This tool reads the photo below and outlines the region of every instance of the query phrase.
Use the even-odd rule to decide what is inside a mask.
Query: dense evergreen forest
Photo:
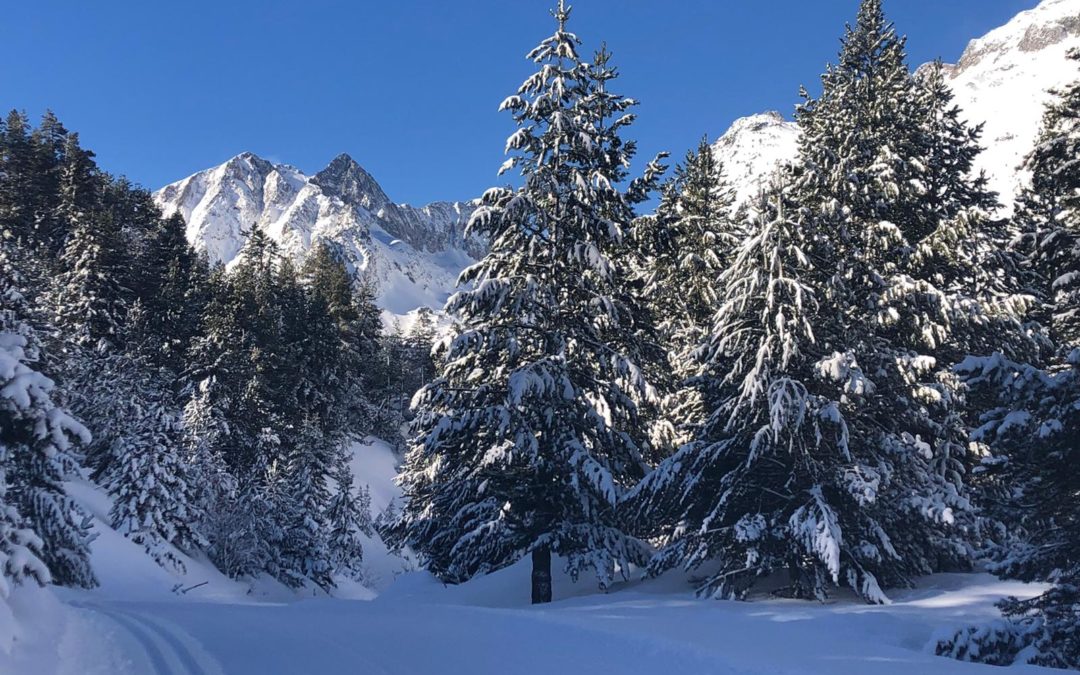
[[[820,600],[845,589],[874,604],[923,575],[987,565],[997,575],[1052,584],[1034,600],[1005,600],[1002,620],[941,640],[939,653],[1004,665],[1018,659],[1055,667],[1080,667],[1080,304],[1080,53],[1073,56],[1078,83],[1057,92],[1026,165],[1032,179],[1013,209],[1004,209],[972,165],[980,150],[980,129],[963,122],[938,64],[912,72],[900,37],[876,0],[864,0],[816,94],[801,91],[799,159],[777,171],[749,204],[738,204],[707,141],[669,169],[662,154],[634,174],[633,99],[615,93],[618,72],[607,49],[584,57],[563,3],[555,10],[556,31],[528,54],[537,69],[500,107],[517,122],[502,171],[517,173],[514,185],[487,189],[469,225],[490,247],[445,306],[453,325],[441,338],[430,315],[405,335],[384,328],[371,283],[324,242],[297,263],[254,227],[236,263],[216,267],[188,244],[182,217],[164,218],[146,190],[104,172],[74,134],[48,112],[37,125],[13,111],[0,128],[0,596],[16,583],[94,586],[88,519],[64,488],[71,476],[88,475],[114,497],[112,524],[165,567],[183,565],[176,552],[203,555],[232,578],[270,576],[291,587],[333,589],[335,578],[362,576],[362,533],[408,548],[440,579],[456,584],[531,556],[533,602],[550,602],[552,556],[606,588],[632,574],[691,570],[703,597],[746,600],[756,593]],[[361,477],[349,471],[348,443],[372,434],[405,447],[403,510],[373,523]]]

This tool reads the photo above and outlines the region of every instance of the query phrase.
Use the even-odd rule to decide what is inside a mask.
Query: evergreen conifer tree
[[[112,461],[104,482],[114,498],[111,516],[114,527],[137,544],[141,544],[158,563],[183,571],[184,565],[169,546],[188,554],[205,546],[195,526],[202,520],[188,466],[182,455],[183,439],[179,415],[170,407],[171,396],[165,391],[155,391],[154,383],[144,381],[129,405],[129,421],[122,434],[113,440],[110,450]],[[143,374],[144,380],[150,380],[150,372]]]
[[[715,557],[722,564],[701,590],[739,598],[758,577],[786,569],[792,582],[787,591],[797,596],[824,597],[834,585],[848,586],[870,602],[886,602],[884,588],[909,584],[916,575],[967,565],[967,542],[975,528],[965,476],[978,459],[968,454],[964,391],[950,365],[960,358],[989,344],[1024,346],[1017,313],[1023,304],[972,281],[982,260],[965,249],[951,258],[952,272],[938,276],[926,259],[964,227],[984,242],[989,225],[984,211],[993,201],[980,177],[969,174],[978,134],[959,123],[933,72],[922,85],[905,65],[904,41],[886,21],[879,0],[863,0],[855,25],[848,26],[838,64],[824,73],[822,95],[799,106],[800,158],[790,192],[757,209],[758,231],[775,221],[796,223],[805,233],[796,245],[774,243],[765,251],[788,251],[784,256],[740,250],[741,269],[726,280],[722,304],[702,353],[708,357],[699,383],[709,414],[699,436],[645,482],[634,497],[639,521],[668,542],[653,564],[656,571],[678,563],[693,567]],[[793,283],[781,271],[798,279],[795,307],[752,314]],[[816,303],[812,322],[804,318],[811,296]],[[757,283],[768,295],[744,294]],[[711,495],[694,501],[688,494]]]
[[[553,553],[565,556],[571,576],[591,567],[602,587],[610,583],[617,565],[625,575],[629,564],[645,561],[646,547],[627,533],[617,508],[623,490],[645,471],[638,405],[654,395],[635,361],[639,350],[634,323],[641,309],[627,303],[627,273],[613,259],[633,218],[633,206],[656,184],[654,171],[622,189],[634,145],[620,138],[633,119],[630,101],[607,90],[614,73],[603,51],[591,65],[577,58],[578,38],[565,28],[570,11],[561,3],[555,12],[557,30],[528,55],[539,67],[501,107],[511,112],[519,127],[506,144],[513,153],[503,169],[518,167],[524,180],[521,189],[491,188],[470,223],[470,231],[483,233],[491,243],[490,253],[461,276],[473,286],[452,296],[446,309],[461,322],[454,334],[439,345],[439,376],[415,397],[414,437],[400,482],[408,500],[396,530],[440,578],[457,582],[504,566],[531,552],[533,563],[533,602],[551,600],[550,558]]]
[[[734,197],[722,174],[722,167],[704,137],[695,151],[688,152],[683,163],[675,168],[674,178],[665,184],[662,198],[655,214],[640,220],[638,238],[645,238],[647,262],[642,294],[656,318],[656,324],[667,357],[656,380],[667,382],[661,423],[654,433],[654,442],[673,449],[690,439],[690,430],[703,419],[702,403],[694,387],[685,381],[695,370],[696,361],[694,354],[709,330],[713,314],[720,303],[717,279],[732,257],[744,234],[733,212]]]
[[[1054,584],[1048,591],[1029,599],[1010,598],[999,604],[1005,618],[993,625],[970,628],[938,643],[937,652],[960,658],[1004,665],[1019,659],[1045,666],[1080,669],[1080,631],[1076,619],[1080,606],[1080,510],[1075,497],[1080,487],[1077,471],[1070,470],[1080,458],[1080,304],[1080,169],[1076,168],[1080,149],[1080,84],[1080,79],[1059,91],[1045,110],[1041,134],[1024,164],[1031,172],[1031,184],[1022,192],[1015,216],[1034,289],[1042,308],[1036,315],[1047,321],[1054,348],[1045,363],[1016,362],[1000,352],[987,357],[965,359],[958,368],[970,387],[980,394],[983,412],[973,438],[997,450],[984,467],[997,489],[989,495],[988,510],[1008,525],[1011,535],[996,552],[992,571],[1003,577]],[[1080,51],[1069,56],[1080,62]]]
[[[335,485],[334,492],[326,509],[325,518],[329,532],[328,544],[331,562],[334,574],[359,581],[363,579],[363,549],[361,535],[374,536],[374,529],[370,509],[370,496],[366,488],[362,487],[356,494],[353,489],[354,478],[343,453],[339,453],[332,475]]]
[[[66,493],[63,482],[80,471],[76,445],[90,441],[89,431],[54,402],[54,382],[34,367],[42,357],[36,333],[27,320],[28,308],[21,288],[24,281],[16,266],[17,251],[6,241],[0,245],[0,473],[3,477],[0,487],[3,497],[0,503],[0,556],[4,556],[3,577],[17,582],[29,576],[41,583],[51,581],[63,585],[91,587],[97,583],[89,561],[89,517]]]

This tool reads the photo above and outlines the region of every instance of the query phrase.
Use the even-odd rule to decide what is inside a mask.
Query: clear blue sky
[[[394,200],[412,202],[473,197],[495,182],[511,120],[495,108],[532,70],[523,55],[554,27],[547,11],[556,0],[289,0],[187,0],[179,3],[150,0],[34,0],[6,3],[0,29],[0,105],[5,110],[19,107],[35,118],[49,107],[96,152],[103,167],[154,189],[247,150],[313,172],[344,151],[370,170]],[[814,88],[825,63],[835,58],[844,23],[854,18],[859,0],[577,0],[571,23],[589,51],[606,40],[621,70],[620,91],[641,101],[634,130],[643,156],[666,148],[679,156],[703,134],[715,139],[737,117],[773,108],[790,116],[800,83]],[[911,63],[957,59],[968,41],[1036,4],[1036,0],[886,0],[886,12],[908,38]]]

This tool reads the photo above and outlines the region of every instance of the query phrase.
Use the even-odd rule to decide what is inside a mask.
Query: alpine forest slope
[[[371,281],[377,289],[379,305],[393,314],[405,314],[419,307],[441,308],[461,269],[479,257],[485,248],[481,240],[463,235],[465,224],[476,205],[471,202],[436,202],[420,208],[392,202],[372,176],[346,154],[338,155],[328,166],[311,177],[285,164],[275,164],[249,153],[243,153],[222,164],[161,188],[153,196],[165,215],[180,214],[187,224],[187,238],[198,251],[205,251],[212,263],[233,264],[254,229],[260,230],[297,264],[317,242],[328,244],[343,257],[351,269]]]
[[[623,93],[615,54],[575,33],[572,8],[557,0],[543,40],[524,55],[530,73],[498,106],[512,126],[497,184],[470,202],[395,204],[368,172],[344,154],[313,175],[245,153],[152,193],[110,173],[50,111],[35,124],[17,110],[0,120],[0,673],[353,672],[973,672],[987,664],[1080,669],[1080,247],[1080,0],[1047,0],[969,45],[959,64],[914,65],[883,0],[861,0],[817,86],[793,90],[794,122],[774,112],[747,117],[680,154],[640,158],[634,137],[639,102]]]

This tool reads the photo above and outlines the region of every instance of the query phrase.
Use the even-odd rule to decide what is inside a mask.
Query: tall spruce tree
[[[1076,498],[1080,485],[1077,472],[1070,469],[1080,458],[1080,222],[1080,84],[1079,80],[1058,91],[1046,109],[1040,134],[1024,165],[1031,171],[1031,183],[1022,191],[1014,218],[1040,307],[1037,314],[1048,326],[1055,348],[1046,362],[1031,364],[1015,361],[1000,353],[984,358],[969,357],[958,367],[968,383],[981,397],[984,410],[973,438],[997,450],[985,468],[997,489],[987,501],[989,510],[1007,524],[1012,535],[996,552],[991,570],[1003,577],[1052,583],[1050,590],[1027,600],[1011,598],[999,603],[1005,618],[993,625],[970,628],[937,643],[938,653],[1003,665],[1019,660],[1060,668],[1080,668],[1080,629],[1076,619],[1080,608],[1080,512]],[[1080,62],[1080,51],[1073,51],[1069,58]]]
[[[591,65],[578,59],[578,38],[565,27],[570,12],[561,2],[554,13],[558,29],[528,55],[539,67],[500,108],[511,111],[519,127],[506,144],[512,155],[503,168],[519,168],[523,187],[490,189],[468,227],[487,236],[492,248],[482,261],[463,273],[462,280],[473,285],[450,298],[446,308],[461,322],[454,334],[439,345],[439,374],[415,399],[414,435],[400,481],[408,501],[395,529],[439,577],[456,582],[509,564],[531,552],[533,564],[533,602],[551,600],[551,553],[565,556],[571,576],[591,567],[602,587],[609,585],[617,564],[625,575],[629,564],[645,562],[646,548],[626,531],[617,507],[622,491],[644,472],[638,405],[653,395],[637,364],[636,326],[641,310],[627,302],[627,271],[612,260],[634,216],[633,207],[655,184],[654,172],[622,189],[635,145],[620,136],[632,121],[631,102],[607,89],[615,73],[603,51]]]
[[[2,142],[2,170],[0,174],[0,226],[5,239],[10,239],[27,246],[37,243],[36,216],[32,198],[38,194],[34,180],[35,160],[29,121],[24,113],[12,109],[4,121],[0,138]]]
[[[40,342],[28,319],[29,309],[22,291],[24,281],[17,267],[17,250],[8,242],[0,242],[0,476],[0,553],[5,590],[9,579],[18,582],[31,576],[39,583],[53,582],[63,585],[93,587],[97,582],[89,562],[89,518],[66,492],[62,482],[78,474],[79,464],[76,447],[91,440],[88,430],[54,402],[54,382],[35,368],[42,358]]]
[[[733,210],[734,197],[722,174],[723,168],[704,137],[695,151],[688,152],[682,164],[676,166],[673,178],[664,185],[662,197],[655,214],[641,219],[635,228],[646,256],[642,293],[653,313],[666,357],[660,376],[653,378],[666,385],[662,405],[663,413],[654,433],[654,443],[670,450],[689,440],[692,428],[703,418],[702,402],[695,387],[685,381],[696,369],[695,353],[709,329],[720,295],[716,280],[730,261],[744,234]]]
[[[949,366],[964,355],[995,344],[1020,351],[1026,344],[1018,322],[1025,303],[1010,296],[998,299],[976,280],[985,261],[976,251],[962,250],[950,260],[954,273],[940,276],[923,264],[928,246],[940,258],[959,230],[980,243],[992,236],[985,209],[993,203],[982,178],[969,172],[978,134],[963,127],[933,74],[923,85],[906,69],[903,40],[885,20],[879,0],[864,0],[855,26],[848,29],[839,63],[824,74],[822,95],[799,108],[801,174],[798,185],[800,203],[814,212],[815,259],[835,261],[835,268],[822,277],[822,298],[828,300],[817,328],[823,375],[831,375],[852,444],[863,452],[856,475],[874,475],[877,512],[868,516],[886,537],[875,544],[877,561],[864,562],[883,587],[906,584],[916,575],[966,564],[965,538],[974,534],[965,475],[978,458],[967,453],[964,392]],[[835,368],[841,363],[858,364],[866,384],[863,392],[847,391],[854,383],[850,369]]]
[[[743,597],[757,578],[785,568],[792,573],[793,594],[819,594],[827,579],[851,574],[850,567],[840,568],[846,532],[854,529],[849,512],[830,504],[830,497],[845,492],[844,474],[834,470],[833,465],[851,460],[846,431],[835,401],[816,390],[814,324],[818,314],[805,215],[791,200],[790,192],[778,182],[761,195],[749,214],[750,233],[718,277],[720,304],[707,338],[701,343],[700,365],[693,379],[708,413],[694,439],[657,467],[634,491],[627,503],[640,530],[663,544],[649,566],[653,574],[681,564],[690,570],[717,561],[720,567],[703,580],[699,592],[717,597]],[[873,584],[871,577],[856,580],[856,585]]]
[[[73,343],[83,347],[96,348],[103,345],[119,346],[127,301],[122,281],[126,271],[126,258],[123,253],[124,243],[119,226],[111,214],[100,211],[87,212],[79,210],[71,218],[72,231],[60,260],[60,273],[55,279],[53,292],[56,324],[71,334]]]
[[[1056,92],[1044,115],[1041,131],[1031,154],[1026,158],[1024,168],[1031,173],[1031,184],[1019,196],[1015,218],[1020,234],[1019,248],[1025,253],[1029,268],[1035,277],[1035,291],[1041,298],[1044,311],[1039,312],[1039,318],[1052,332],[1052,337],[1059,343],[1080,343],[1080,276],[1076,273],[1080,264],[1080,166],[1076,159],[1080,154],[1080,133],[1077,119],[1080,114],[1080,81]],[[1080,61],[1080,49],[1070,52],[1070,60]]]
[[[183,372],[186,362],[186,353],[199,331],[199,322],[205,302],[199,297],[207,272],[186,240],[184,220],[178,213],[166,218],[153,218],[147,231],[143,233],[143,247],[133,266],[139,281],[135,285],[137,298],[144,308],[144,321],[138,332],[141,338],[130,348],[155,366],[168,368],[174,373]]]
[[[959,123],[932,73],[924,85],[906,68],[903,40],[886,20],[879,0],[863,0],[855,25],[848,27],[838,62],[824,73],[822,94],[799,107],[800,155],[787,207],[757,210],[786,213],[807,232],[782,269],[796,270],[805,295],[817,299],[812,331],[791,311],[747,317],[757,305],[741,297],[739,280],[729,287],[704,352],[711,356],[701,386],[715,398],[700,438],[682,451],[639,489],[639,519],[669,540],[653,569],[680,563],[693,566],[715,556],[721,568],[701,590],[742,597],[756,578],[786,569],[793,580],[787,590],[797,596],[824,597],[836,584],[850,587],[871,603],[887,601],[883,588],[909,584],[916,575],[965,565],[974,525],[964,476],[976,459],[967,453],[964,392],[950,366],[956,359],[987,344],[1023,343],[1014,305],[970,281],[981,262],[975,255],[956,255],[951,262],[958,273],[934,278],[924,256],[965,227],[981,238],[988,224],[984,210],[993,202],[980,177],[969,174],[977,135]],[[734,391],[724,372],[738,379],[749,365],[737,345],[774,334],[799,336],[789,347],[745,348],[760,360]],[[680,491],[689,486],[720,495],[714,512],[689,507]],[[742,261],[775,275],[770,256],[750,257]],[[770,439],[793,451],[775,462]],[[761,506],[738,499],[744,489],[761,497]],[[780,277],[764,285],[775,293],[789,284]],[[741,276],[753,280],[755,271],[744,268]]]
[[[184,572],[185,566],[175,552],[191,553],[204,547],[205,543],[195,526],[202,520],[189,467],[182,453],[184,442],[179,412],[173,408],[172,395],[152,379],[152,370],[144,369],[127,408],[128,421],[122,433],[113,439],[110,449],[111,461],[102,481],[114,499],[110,515],[115,528],[147,551],[160,564]]]
[[[331,474],[334,484],[334,490],[324,516],[328,527],[328,546],[334,574],[362,582],[364,575],[362,536],[375,537],[374,524],[372,520],[370,493],[366,486],[361,486],[358,491],[354,491],[354,476],[348,464],[350,454],[341,451],[336,456]]]

